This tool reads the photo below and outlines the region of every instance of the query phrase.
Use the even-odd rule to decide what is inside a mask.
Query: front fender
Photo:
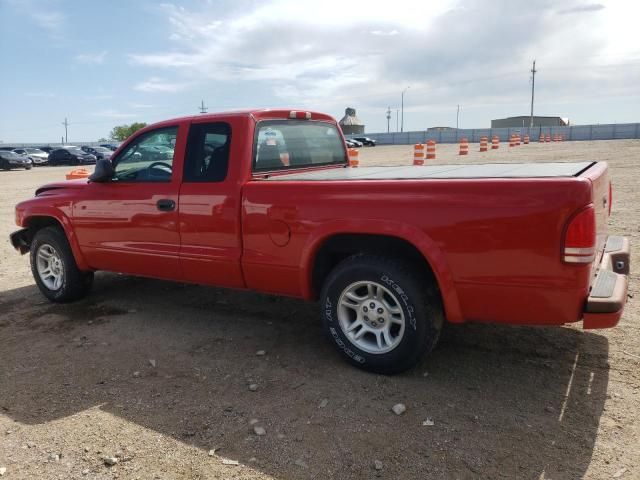
[[[80,270],[91,270],[82,253],[70,219],[61,209],[56,206],[35,204],[29,205],[30,201],[19,204],[16,208],[16,221],[17,225],[30,230],[37,224],[37,220],[43,218],[50,218],[54,220],[63,228],[75,259],[77,265]]]
[[[429,236],[416,227],[399,222],[384,222],[361,219],[341,219],[322,224],[309,236],[302,252],[300,270],[303,297],[309,299],[313,298],[312,275],[315,258],[321,246],[332,236],[346,234],[362,234],[381,235],[395,237],[406,241],[413,245],[423,256],[431,268],[436,278],[441,293],[447,319],[451,322],[458,323],[463,321],[461,310],[452,275],[443,252]]]

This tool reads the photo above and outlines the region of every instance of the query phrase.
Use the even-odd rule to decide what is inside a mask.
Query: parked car
[[[23,168],[29,171],[32,167],[32,162],[28,157],[24,155],[20,155],[12,151],[4,150],[0,150],[0,169],[7,170],[14,168]]]
[[[364,145],[362,143],[355,140],[346,138],[345,141],[347,147],[352,148],[360,148]]]
[[[37,148],[47,153],[48,154],[52,151],[56,149],[61,147],[42,146]]]
[[[0,146],[0,150],[9,151],[13,151],[15,147],[9,146]]]
[[[113,153],[113,151],[107,148],[98,146],[99,147],[83,146],[80,148],[86,153],[91,154],[95,156],[97,160],[102,159],[110,159]]]
[[[368,137],[352,137],[352,139],[360,142],[365,146],[376,146],[376,140],[372,139]]]
[[[33,166],[37,166],[44,165],[48,163],[48,153],[42,150],[35,148],[27,147],[12,150],[16,153],[27,156],[31,159]]]
[[[49,165],[62,165],[66,164],[73,165],[89,164],[96,163],[96,157],[93,155],[85,152],[77,147],[66,147],[53,150],[49,155]]]
[[[108,149],[112,151],[118,150],[116,149],[119,148],[115,145],[111,144],[100,144],[100,147],[103,147]]]
[[[583,328],[609,328],[619,323],[627,296],[630,250],[627,238],[606,235],[612,200],[607,163],[595,161],[441,166],[348,167],[347,152],[336,120],[322,113],[281,110],[255,110],[175,119],[148,126],[130,137],[111,161],[100,160],[89,179],[62,181],[37,188],[35,196],[15,206],[15,220],[20,229],[10,236],[13,246],[23,253],[30,252],[33,277],[43,296],[54,302],[75,301],[88,293],[96,270],[265,292],[318,301],[326,335],[340,354],[352,365],[375,372],[396,373],[415,365],[435,345],[445,320],[454,323],[472,321],[524,325],[559,325],[583,320]],[[172,143],[178,137],[176,155],[159,161],[148,146]],[[205,148],[211,136],[220,139],[209,153]]]

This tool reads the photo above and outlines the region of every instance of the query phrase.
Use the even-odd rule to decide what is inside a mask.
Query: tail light
[[[608,202],[608,213],[609,217],[611,215],[612,207],[612,184],[613,183],[609,182]]]
[[[564,262],[571,263],[592,263],[595,257],[596,237],[596,231],[595,210],[592,204],[579,212],[571,218],[566,228],[564,242]]]

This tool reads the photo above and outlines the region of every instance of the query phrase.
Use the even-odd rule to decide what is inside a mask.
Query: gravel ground
[[[391,378],[361,372],[342,362],[322,334],[316,305],[247,292],[230,291],[101,273],[97,275],[93,293],[86,300],[70,305],[51,305],[39,294],[30,275],[27,257],[18,256],[6,241],[0,241],[0,474],[5,478],[114,478],[209,479],[386,478],[390,479],[459,478],[529,478],[533,479],[640,478],[640,370],[639,310],[636,298],[630,298],[619,327],[606,331],[581,331],[580,325],[557,328],[531,328],[484,325],[448,326],[437,350],[412,371]],[[610,223],[611,232],[631,237],[633,253],[630,295],[637,294],[640,215],[637,188],[640,183],[640,141],[601,141],[521,146],[480,154],[472,143],[469,157],[458,157],[456,145],[438,145],[436,163],[537,161],[597,159],[609,161],[614,185],[614,211]],[[0,172],[0,238],[14,229],[13,206],[17,200],[30,197],[37,185],[62,178],[69,167],[43,167],[28,171]],[[361,148],[362,165],[412,163],[411,146]],[[407,408],[401,416],[390,409],[400,402]]]

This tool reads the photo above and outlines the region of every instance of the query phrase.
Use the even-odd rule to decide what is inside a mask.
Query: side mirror
[[[88,177],[89,182],[99,183],[103,183],[111,181],[115,173],[114,168],[110,160],[106,159],[100,159],[96,161],[96,166],[93,174]]]

